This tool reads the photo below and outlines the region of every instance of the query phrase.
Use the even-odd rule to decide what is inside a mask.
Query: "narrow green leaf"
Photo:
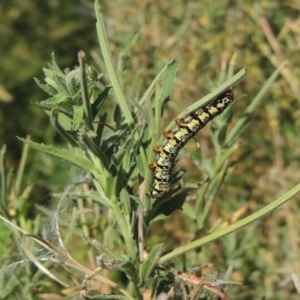
[[[52,125],[57,131],[68,143],[74,147],[76,147],[78,146],[77,142],[66,130],[59,122],[58,117],[59,119],[59,109],[56,105],[51,111],[50,120]]]
[[[70,116],[63,113],[59,110],[58,118],[58,122],[63,129],[67,131],[72,131],[72,127],[73,123],[72,118],[70,118]],[[51,111],[49,115],[51,118]],[[47,111],[46,114],[48,114]]]
[[[99,121],[97,122],[99,123],[97,127],[96,139],[95,142],[97,145],[101,146],[102,142],[103,132],[108,114],[107,112],[104,112],[102,116],[101,114]]]
[[[156,85],[162,77],[164,73],[168,67],[169,64],[163,67],[163,68],[155,78],[150,85],[139,102],[140,106],[143,106],[146,101],[150,98],[154,91]],[[151,111],[150,109],[149,112]]]
[[[151,142],[151,138],[152,136],[149,125],[147,124],[145,124],[141,130],[142,134],[142,144],[145,150],[145,152],[148,147],[153,153],[153,159],[154,157],[154,152],[149,146]],[[137,166],[139,171],[143,178],[147,177],[146,176],[146,173],[148,169],[149,157],[149,155],[147,155],[148,159],[146,164],[144,164],[144,162],[141,157],[140,153],[137,153]]]
[[[168,216],[177,210],[182,210],[182,207],[188,194],[188,190],[185,190],[180,187],[179,188],[180,191],[174,190],[164,198],[157,198],[153,204],[151,212],[149,215],[147,223],[149,223],[160,215],[163,214],[167,216]],[[177,191],[178,193],[174,195],[173,193],[176,193]]]
[[[141,32],[137,31],[135,32],[131,35],[124,48],[126,52],[130,51],[130,50],[136,43],[140,35],[140,33]]]
[[[106,156],[103,152],[93,141],[85,132],[81,133],[80,134],[80,139],[85,146],[101,161],[106,170],[110,169],[109,168],[109,162]]]
[[[124,189],[122,188],[126,188],[132,175],[132,174],[136,168],[136,166],[134,158],[137,152],[133,150],[129,150],[123,157],[121,167],[118,168],[117,173],[117,189],[118,191]]]
[[[72,98],[68,95],[63,94],[65,93],[58,92],[60,93],[56,93],[56,95],[46,100],[39,102],[44,105],[49,105],[53,107],[54,106],[63,103],[67,102],[68,103],[72,103]]]
[[[120,108],[121,107],[117,104],[114,111],[113,119],[116,124],[117,129],[120,125],[122,120],[122,116]]]
[[[155,127],[156,131],[154,133],[152,138],[154,142],[155,141],[156,141],[161,134],[162,130],[161,128],[161,124],[163,112],[163,102],[165,98],[162,97],[164,97],[164,93],[161,82],[158,82],[158,84],[156,86],[155,96],[154,105]]]
[[[105,64],[108,73],[118,102],[124,115],[126,120],[131,128],[134,122],[131,113],[130,108],[124,94],[115,66],[109,46],[107,35],[103,18],[100,7],[99,1],[95,1],[95,9],[97,21],[96,25],[99,41],[100,46]]]
[[[162,77],[162,86],[163,92],[162,96],[163,100],[169,97],[170,97],[174,85],[174,81],[177,73],[178,67],[178,63],[175,59],[168,64],[166,69]]]
[[[123,158],[126,153],[127,152],[128,152],[136,146],[134,139],[134,136],[137,131],[138,127],[138,125],[137,125],[126,139],[126,140],[118,150],[114,157],[114,164],[116,164],[116,167],[121,164]],[[120,136],[119,134],[116,136]]]
[[[56,62],[54,53],[53,52],[51,56],[52,58],[52,62],[53,63],[49,64],[49,71],[46,69],[44,69],[44,72],[46,76],[45,80],[48,84],[49,83],[54,81],[56,86],[57,86],[57,91],[69,96],[71,96],[66,85],[66,75],[60,68]],[[68,71],[70,70],[66,70],[66,73],[70,72]]]
[[[75,192],[77,193],[69,193],[69,197],[74,199],[85,198],[90,198],[94,200],[100,204],[106,207],[112,208],[111,204],[108,200],[107,202],[107,198],[101,196],[100,192],[95,190],[90,190],[89,192],[83,193]],[[59,194],[55,194],[56,197],[61,197],[61,195]]]
[[[147,281],[151,273],[155,267],[163,252],[163,244],[159,244],[154,246],[148,255],[146,260],[140,265],[140,284]]]
[[[68,91],[71,96],[74,96],[78,90],[79,76],[79,69],[75,69],[67,74],[66,79],[66,84]]]
[[[131,199],[135,201],[138,205],[139,206],[143,208],[144,210],[144,204],[138,197],[131,195],[129,195]]]
[[[98,171],[98,170],[91,161],[88,160],[82,156],[80,156],[69,151],[65,149],[59,149],[52,146],[48,146],[43,144],[40,144],[30,141],[18,137],[19,140],[29,145],[33,148],[55,157],[61,160],[66,163],[70,164],[83,169],[87,171],[88,172],[90,172],[98,177],[99,176]]]
[[[177,256],[186,252],[190,250],[198,248],[216,239],[226,235],[243,227],[261,218],[274,210],[285,203],[290,199],[300,192],[300,184],[296,186],[284,195],[268,205],[258,211],[247,217],[225,228],[219,230],[205,237],[190,243],[186,245],[176,249],[162,257],[158,262],[163,263],[169,260],[173,259]]]
[[[128,191],[123,188],[122,188],[119,195],[120,195],[120,199],[122,206],[122,212],[127,222],[127,224],[130,228],[130,219],[132,210],[130,197],[129,196]]]
[[[282,69],[286,64],[286,62],[285,62],[279,66],[272,74],[263,87],[256,96],[251,102],[245,111],[245,112],[235,125],[234,127],[228,135],[225,142],[226,145],[230,145],[234,143],[236,140],[246,128],[249,124],[249,119],[257,105],[262,101],[265,94],[269,89],[280,73]]]
[[[215,176],[221,169],[224,164],[232,155],[239,147],[239,143],[237,141],[236,143],[232,145],[232,146],[225,150],[224,151],[214,166],[214,168],[212,176]]]
[[[83,106],[81,106],[73,105],[73,124],[72,129],[73,131],[77,131],[81,125],[83,120],[84,110]]]
[[[39,79],[38,79],[34,77],[35,78],[33,78],[37,85],[44,91],[48,94],[48,95],[53,96],[57,94],[57,91],[52,87],[48,85],[44,84],[39,81]]]
[[[111,91],[111,86],[107,86],[98,96],[94,103],[92,105],[92,111],[93,119],[95,119],[95,118],[99,112],[101,108],[104,103],[104,102],[108,96],[110,89]]]
[[[85,115],[85,119],[87,127],[91,130],[93,130],[93,123],[92,112],[91,108],[89,91],[87,82],[86,67],[86,57],[84,52],[83,51],[79,51],[78,56],[80,67],[80,79],[81,93],[83,104]]]
[[[171,183],[174,184],[180,180],[181,180],[184,175],[185,174],[186,174],[188,170],[186,169],[182,169],[182,168],[173,173],[171,179]]]

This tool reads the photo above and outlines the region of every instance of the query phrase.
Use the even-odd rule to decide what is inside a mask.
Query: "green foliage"
[[[116,66],[110,49],[101,13],[96,6],[97,28],[102,57],[95,51],[91,51],[96,67],[88,66],[83,51],[78,54],[79,68],[62,71],[53,55],[51,63],[44,69],[45,83],[35,79],[40,88],[48,94],[48,98],[33,104],[49,115],[50,124],[69,147],[47,145],[24,139],[24,153],[16,176],[6,166],[6,147],[1,150],[1,219],[6,223],[1,238],[8,245],[17,245],[16,232],[22,233],[20,246],[10,250],[20,256],[3,263],[2,275],[18,266],[12,277],[2,282],[4,296],[16,293],[21,300],[47,293],[69,296],[78,295],[78,288],[84,290],[84,299],[138,299],[155,298],[158,293],[172,289],[175,294],[168,299],[225,299],[225,291],[233,299],[270,298],[287,299],[290,295],[297,296],[291,283],[286,289],[282,283],[294,269],[288,260],[297,261],[290,253],[290,245],[295,245],[297,234],[293,220],[297,216],[298,208],[294,203],[279,215],[272,214],[267,221],[244,228],[242,234],[234,231],[260,218],[286,202],[299,192],[296,173],[297,165],[293,160],[299,156],[297,149],[296,113],[292,101],[285,101],[286,96],[299,98],[296,64],[293,54],[296,48],[296,32],[285,16],[293,16],[293,8],[271,3],[258,4],[247,1],[242,3],[201,1],[196,3],[135,3],[135,9],[125,11],[121,1],[106,3],[111,15],[109,21],[126,14],[127,34],[136,32],[124,42],[124,29],[117,21],[109,30],[109,39],[119,54]],[[152,148],[162,142],[162,129],[172,129],[174,121],[165,127],[162,117],[174,109],[183,111],[177,118],[182,117],[206,103],[226,87],[234,86],[237,99],[223,114],[211,123],[210,138],[200,140],[201,149],[190,151],[192,143],[182,150],[180,165],[172,177],[174,190],[165,197],[154,201],[144,196],[151,186],[152,172],[147,165],[156,158]],[[46,218],[31,216],[32,206],[28,204],[32,196],[33,184],[26,184],[25,164],[28,160],[28,146],[54,157],[67,166],[66,181],[71,183],[62,194],[53,194],[51,208],[36,207]],[[163,67],[163,61],[177,55],[182,52],[180,67],[175,59]],[[200,89],[211,92],[200,101],[193,101]],[[242,70],[234,76],[236,70],[248,67],[247,80],[237,83],[246,73]],[[75,285],[71,278],[80,283],[76,290],[61,288]],[[31,260],[37,268],[33,270],[24,264]],[[243,281],[244,287],[225,288]],[[203,264],[211,260],[214,265],[207,270]],[[253,214],[240,219],[250,207]],[[137,24],[141,29],[139,33],[129,27]],[[199,182],[199,170],[205,174],[203,182]],[[22,262],[22,249],[29,259]],[[143,73],[140,64],[147,66],[147,74]],[[285,46],[284,51],[277,47],[279,41]],[[57,168],[53,178],[62,176]],[[293,64],[282,63],[284,58],[289,59]],[[228,269],[224,276],[217,269]],[[36,168],[44,168],[46,159]],[[272,20],[271,32],[267,19]],[[188,269],[201,265],[201,269]],[[35,251],[37,242],[40,251]],[[58,272],[57,264],[62,264]],[[297,274],[292,279],[297,282]],[[205,136],[206,129],[200,132]]]

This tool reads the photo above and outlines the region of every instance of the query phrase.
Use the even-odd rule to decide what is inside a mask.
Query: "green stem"
[[[87,80],[86,69],[86,57],[84,52],[81,50],[78,54],[78,57],[80,65],[80,80],[82,97],[84,108],[85,113],[87,121],[87,126],[90,130],[94,130],[93,125],[93,121],[91,107],[90,100],[88,92]]]
[[[6,178],[7,180],[6,173],[6,165],[5,161],[6,145],[3,145],[0,152],[0,174],[1,192],[1,203],[0,205],[1,213],[5,215],[5,216],[7,215],[6,213],[5,206],[7,194],[7,189]]]
[[[197,219],[197,223],[202,225],[208,213],[206,210],[211,204],[207,206],[206,204],[204,212],[201,212],[202,204],[207,191],[213,184],[216,178],[215,177],[219,172],[225,163],[238,148],[238,143],[237,143],[233,145],[222,154],[216,163],[212,174],[210,174],[210,178],[209,183],[205,184],[201,189],[201,191],[196,203],[195,211],[197,212],[194,214],[201,217]],[[210,198],[212,199],[215,195],[210,193]],[[215,192],[217,191],[216,189]]]
[[[124,238],[127,250],[128,253],[131,258],[132,262],[135,266],[138,266],[138,260],[135,246],[135,242],[132,236],[132,234],[130,230],[130,224],[127,224],[127,223],[120,209],[118,201],[114,198],[115,199],[110,198],[114,213],[118,222],[119,223],[123,238]]]
[[[154,88],[158,82],[162,77],[168,66],[169,65],[165,65],[163,68],[155,78],[152,82],[151,84],[143,95],[144,96],[140,99],[139,104],[141,106],[145,103],[148,98],[150,98],[150,97],[153,92]]]
[[[97,21],[96,25],[98,36],[100,46],[105,64],[106,67],[117,99],[123,114],[124,114],[125,118],[128,123],[130,129],[134,131],[134,120],[131,113],[129,106],[125,98],[121,84],[118,76],[116,70],[112,57],[111,53],[108,46],[108,40],[106,32],[105,27],[104,21],[100,9],[100,5],[98,0],[95,0],[95,10]],[[140,142],[140,137],[137,131],[134,135],[135,141],[139,142],[139,151],[144,165],[147,165],[147,160],[145,152]]]
[[[28,155],[29,147],[29,145],[28,144],[24,144],[22,154],[20,163],[18,168],[15,185],[15,191],[18,196],[19,194],[19,193],[23,176],[26,163]],[[28,135],[26,138],[26,140],[30,140],[30,136]]]
[[[253,222],[266,215],[277,208],[282,205],[298,193],[300,192],[300,183],[291,190],[283,196],[273,202],[255,213],[231,225],[226,228],[218,230],[218,231],[203,238],[195,241],[184,246],[176,249],[164,256],[159,260],[159,263],[163,263],[174,258],[179,255],[186,252],[200,247],[221,237],[226,235],[243,227]]]
[[[108,170],[109,168],[109,162],[106,156],[102,151],[93,141],[85,132],[79,133],[80,139],[85,146],[91,151],[93,152],[93,154],[97,156],[102,163],[105,169]]]
[[[124,115],[130,127],[132,128],[134,121],[131,114],[130,109],[124,95],[122,87],[118,77],[111,53],[108,46],[108,40],[105,28],[105,26],[102,14],[100,10],[100,5],[98,0],[95,0],[95,9],[97,21],[96,26],[100,45],[103,57],[112,85],[117,97],[119,104]]]

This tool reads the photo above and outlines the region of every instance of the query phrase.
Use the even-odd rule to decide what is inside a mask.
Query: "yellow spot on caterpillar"
[[[195,132],[194,131],[198,130],[198,129],[201,125],[199,120],[197,119],[193,119],[191,122],[186,125],[186,127],[188,127],[191,131]]]
[[[207,122],[208,119],[209,121],[210,115],[207,113],[204,112],[202,113],[197,117],[204,123]]]
[[[219,112],[217,108],[213,106],[211,106],[208,110],[211,115],[219,114],[217,113]]]

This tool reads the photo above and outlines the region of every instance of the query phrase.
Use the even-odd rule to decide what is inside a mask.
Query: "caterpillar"
[[[154,147],[153,150],[157,153],[155,161],[149,165],[149,168],[154,170],[153,181],[150,192],[146,192],[146,196],[153,198],[160,198],[167,194],[171,188],[171,178],[172,170],[175,165],[176,157],[181,148],[192,138],[196,135],[198,131],[204,127],[209,122],[224,111],[227,107],[234,99],[234,92],[229,88],[205,106],[187,116],[185,119],[175,119],[176,124],[174,128],[168,132],[164,131],[163,134],[165,139],[162,145],[158,147]]]

